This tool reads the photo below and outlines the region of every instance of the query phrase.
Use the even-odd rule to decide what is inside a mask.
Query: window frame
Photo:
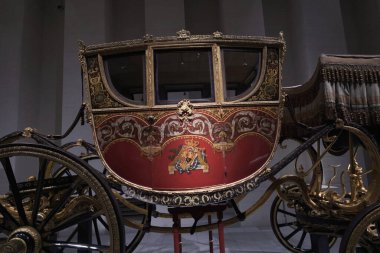
[[[254,93],[257,88],[261,84],[261,80],[260,80],[263,75],[264,61],[264,48],[256,47],[244,47],[244,45],[219,45],[220,50],[221,64],[221,70],[223,90],[223,101],[227,103],[238,102],[244,99],[253,93]],[[254,84],[240,94],[233,96],[229,98],[227,90],[227,83],[224,53],[225,49],[233,51],[240,51],[242,52],[250,50],[258,52],[259,61],[257,65],[258,69],[256,76],[253,81]]]
[[[267,62],[267,46],[259,44],[251,46],[241,42],[235,42],[231,43],[224,41],[218,42],[184,43],[154,44],[147,44],[141,47],[130,48],[126,49],[113,51],[109,53],[98,53],[99,65],[102,79],[106,89],[113,98],[123,105],[125,110],[129,110],[149,108],[154,109],[171,109],[177,106],[177,102],[169,103],[157,103],[156,94],[156,81],[155,72],[156,66],[154,52],[158,50],[190,50],[200,48],[210,50],[209,53],[209,66],[211,81],[211,99],[198,100],[190,99],[195,107],[217,107],[221,105],[248,105],[257,103],[261,104],[265,101],[248,101],[249,97],[253,95],[261,85],[264,79]],[[136,103],[118,92],[114,87],[112,83],[108,83],[109,77],[105,70],[104,59],[110,56],[119,54],[138,53],[138,52],[145,53],[143,60],[143,79],[144,103]],[[245,92],[238,97],[228,100],[225,82],[225,78],[224,59],[222,49],[248,49],[257,50],[260,54],[260,59],[258,75],[256,79],[256,84],[246,94]]]
[[[209,45],[198,45],[187,47],[172,46],[162,47],[156,47],[152,48],[152,52],[153,70],[152,70],[154,78],[153,81],[154,92],[153,93],[154,101],[154,105],[159,107],[166,106],[176,105],[179,101],[175,100],[169,101],[171,100],[161,100],[159,97],[158,77],[157,70],[158,66],[157,62],[156,53],[159,51],[171,51],[175,52],[186,51],[194,51],[199,48],[202,51],[207,52],[208,56],[208,63],[210,86],[210,97],[208,98],[192,99],[188,99],[195,105],[200,105],[211,104],[209,103],[216,104],[217,100],[215,93],[216,86],[214,74],[215,62],[213,61],[214,55],[213,49],[212,45],[208,44]]]
[[[100,65],[100,68],[102,72],[102,76],[104,76],[106,85],[105,85],[109,93],[119,102],[125,105],[133,107],[139,107],[144,106],[144,107],[148,105],[148,91],[147,74],[146,76],[147,70],[146,48],[141,48],[131,51],[126,51],[119,54],[115,53],[101,56],[99,61]],[[142,87],[143,93],[143,99],[140,103],[138,100],[133,100],[128,98],[117,90],[117,89],[113,83],[110,75],[109,70],[107,59],[114,56],[118,57],[122,57],[122,55],[137,55],[141,54],[142,60],[142,77],[143,83]]]

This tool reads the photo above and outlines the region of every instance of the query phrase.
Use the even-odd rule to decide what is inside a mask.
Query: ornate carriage
[[[93,130],[94,146],[82,140],[58,147],[53,141],[67,135],[44,135],[30,128],[0,138],[0,159],[9,190],[0,198],[0,230],[5,236],[0,252],[32,252],[66,250],[113,252],[134,251],[145,231],[174,233],[174,252],[180,252],[180,233],[219,229],[220,252],[224,252],[223,226],[243,220],[263,204],[275,190],[279,193],[272,206],[271,219],[274,232],[284,247],[295,252],[327,252],[337,237],[343,236],[341,252],[352,252],[357,245],[363,248],[376,249],[377,228],[373,228],[379,212],[378,201],[380,196],[376,189],[380,176],[378,167],[380,156],[376,142],[380,113],[379,78],[380,68],[379,56],[322,56],[314,77],[305,85],[286,88],[280,87],[285,45],[282,35],[278,38],[239,36],[229,36],[216,32],[211,35],[194,36],[185,30],[172,37],[157,37],[147,36],[138,40],[87,46],[80,43],[80,59],[85,87],[85,101],[72,127],[85,115]],[[239,200],[268,179],[273,182],[262,197],[243,211],[239,208]],[[297,143],[279,162],[272,161],[277,149],[291,139]],[[151,224],[151,217],[173,219],[173,226],[161,227]],[[293,162],[295,169],[292,174],[276,178],[276,174]],[[135,237],[125,242],[124,226],[137,230]],[[19,166],[26,166],[31,175],[27,180],[18,175]],[[180,220],[185,217],[194,217],[193,227],[182,227]],[[102,162],[101,170],[96,170],[89,164],[98,159]],[[168,206],[168,212],[164,213],[155,209],[156,205]],[[311,245],[304,246],[306,234],[311,234]],[[234,209],[235,215],[223,215],[225,209]],[[334,158],[343,166],[332,165]],[[340,178],[339,184],[334,183],[338,173]],[[202,221],[202,216],[207,216],[209,221]]]
[[[255,188],[255,181],[266,168],[278,140],[282,107],[280,89],[280,71],[283,54],[283,41],[276,39],[267,40],[247,37],[229,37],[216,33],[212,36],[191,36],[184,32],[173,38],[147,38],[143,40],[122,43],[83,47],[82,52],[83,57],[82,64],[88,86],[88,111],[94,131],[96,145],[108,171],[123,184],[134,197],[157,204],[180,206],[201,205],[220,202],[242,194]]]

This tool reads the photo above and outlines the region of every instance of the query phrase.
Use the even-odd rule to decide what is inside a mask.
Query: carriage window
[[[242,97],[252,91],[256,85],[259,75],[260,71],[260,67],[261,51],[257,49],[241,49],[223,48],[222,51],[224,66],[224,75],[225,89],[226,93],[225,97],[227,101],[238,99]]]
[[[211,49],[201,48],[191,49],[155,50],[155,74],[156,96],[156,104],[170,104],[177,103],[183,99],[188,99],[192,102],[201,102],[214,101],[214,96],[212,86],[212,60]]]
[[[145,52],[136,52],[134,53],[130,53],[113,56],[105,57],[105,64],[108,76],[108,81],[117,92],[132,103],[137,104],[145,104],[146,97],[145,94]]]

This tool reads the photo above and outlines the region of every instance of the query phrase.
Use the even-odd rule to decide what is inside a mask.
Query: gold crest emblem
[[[192,140],[185,140],[185,145],[179,146],[178,150],[175,157],[169,166],[169,174],[174,174],[175,171],[177,171],[181,174],[185,172],[189,174],[193,170],[203,170],[204,173],[208,172],[209,167],[207,163],[205,149],[198,147],[199,142]]]

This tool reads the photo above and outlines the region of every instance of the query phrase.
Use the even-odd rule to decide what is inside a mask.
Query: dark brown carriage
[[[325,251],[342,235],[341,252],[352,252],[356,246],[375,248],[379,193],[376,189],[380,176],[378,166],[380,159],[377,145],[379,120],[379,88],[380,58],[375,56],[343,56],[323,55],[311,80],[306,85],[281,88],[281,77],[285,46],[283,38],[240,36],[228,36],[217,32],[212,35],[196,36],[181,30],[176,37],[159,37],[145,36],[144,39],[88,46],[81,44],[80,57],[85,87],[85,100],[76,122],[85,115],[93,129],[94,145],[81,141],[57,147],[52,141],[66,136],[43,135],[30,128],[3,137],[0,141],[0,161],[10,188],[0,199],[1,231],[5,236],[1,251],[25,248],[30,252],[57,250],[99,251],[112,252],[133,251],[142,238],[144,231],[174,233],[175,250],[179,250],[177,241],[179,233],[191,233],[219,228],[243,220],[264,204],[276,189],[279,195],[272,204],[271,219],[274,232],[284,246],[294,252]],[[239,200],[269,179],[272,183],[263,196],[245,210],[239,210]],[[35,166],[34,174],[26,181],[16,175],[18,164]],[[286,156],[274,163],[275,151],[289,141],[293,142]],[[174,219],[174,227],[153,226],[150,217]],[[127,227],[138,231],[135,237],[124,243],[124,231]],[[193,227],[180,227],[179,220],[192,216],[195,221]],[[278,173],[293,163],[295,169],[287,175],[276,178]],[[97,171],[87,164],[99,159],[105,168]],[[311,242],[320,241],[323,249],[307,244],[306,235],[311,235]],[[155,205],[168,206],[168,212],[155,211]],[[203,215],[216,218],[213,223],[200,219]],[[232,207],[235,215],[223,211]],[[37,144],[29,144],[24,141],[34,140]],[[24,157],[34,162],[23,162]]]

